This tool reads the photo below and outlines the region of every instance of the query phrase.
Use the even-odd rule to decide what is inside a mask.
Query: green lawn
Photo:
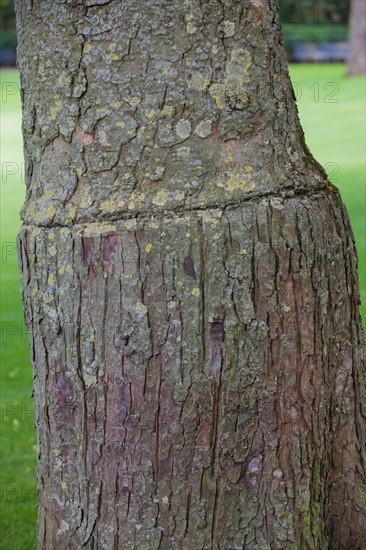
[[[0,372],[1,428],[1,489],[0,550],[35,550],[35,523],[36,519],[35,498],[35,432],[32,414],[33,404],[31,397],[32,387],[32,374],[29,362],[28,348],[24,332],[19,285],[19,277],[14,244],[20,222],[19,210],[24,198],[24,185],[21,173],[23,161],[22,157],[21,120],[18,71],[0,71],[1,89],[1,150],[1,274],[1,367]]]
[[[32,376],[24,333],[19,286],[19,278],[14,246],[15,238],[20,223],[19,210],[24,198],[24,184],[22,180],[22,159],[20,103],[18,88],[18,75],[16,71],[1,71],[1,163],[2,168],[1,187],[1,237],[2,241],[1,276],[1,435],[1,533],[0,550],[35,550],[35,526],[36,516],[34,491],[35,463],[35,431],[33,425],[31,392]],[[361,289],[363,304],[363,319],[366,320],[365,227],[365,166],[364,162],[365,140],[365,78],[346,79],[343,65],[298,65],[291,67],[291,74],[299,98],[298,105],[308,145],[319,162],[327,166],[329,177],[340,189],[351,218],[359,254]]]

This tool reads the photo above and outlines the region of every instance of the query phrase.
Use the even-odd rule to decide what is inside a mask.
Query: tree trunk
[[[366,4],[365,0],[351,0],[350,33],[350,54],[348,62],[348,75],[362,75],[366,74]]]
[[[361,549],[365,546],[366,496],[366,390],[363,334],[358,310],[357,261],[351,229],[343,204],[304,144],[289,80],[275,1],[196,1],[16,0],[20,65],[23,96],[23,125],[27,174],[27,196],[18,243],[25,314],[30,333],[38,438],[39,550],[268,549]]]

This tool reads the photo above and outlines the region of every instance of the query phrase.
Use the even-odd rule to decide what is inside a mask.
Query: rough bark
[[[352,0],[351,5],[350,30],[350,54],[348,62],[348,75],[366,75],[366,2],[363,0]]]
[[[365,351],[358,309],[357,262],[351,228],[342,201],[306,148],[290,86],[275,1],[142,2],[17,0],[19,59],[22,78],[27,195],[18,243],[25,314],[30,333],[38,436],[39,550],[64,549],[110,550],[197,549],[359,549],[366,545],[366,426]]]

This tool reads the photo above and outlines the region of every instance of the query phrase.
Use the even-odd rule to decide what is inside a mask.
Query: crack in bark
[[[110,217],[102,218],[95,220],[66,224],[52,223],[48,224],[24,223],[22,227],[38,227],[47,229],[52,228],[71,228],[96,227],[116,222],[122,222],[126,220],[159,220],[165,217],[174,217],[183,216],[188,213],[213,212],[222,213],[233,210],[239,209],[249,203],[255,203],[267,199],[278,199],[282,201],[289,200],[295,198],[321,198],[330,192],[339,196],[339,190],[330,184],[326,187],[322,185],[317,188],[309,189],[307,188],[278,193],[271,192],[258,194],[252,194],[224,205],[212,204],[204,206],[200,205],[183,208],[179,208],[162,211],[158,211],[151,213],[145,212],[133,213],[121,213],[118,218]]]

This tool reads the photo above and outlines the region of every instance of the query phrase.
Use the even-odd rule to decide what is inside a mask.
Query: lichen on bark
[[[177,1],[16,0],[23,104],[23,127],[27,173],[27,195],[18,242],[25,314],[30,334],[38,439],[38,549],[141,550],[360,548],[365,544],[366,498],[365,471],[366,413],[364,340],[358,311],[357,260],[348,217],[338,195],[306,148],[292,93],[274,0]]]

